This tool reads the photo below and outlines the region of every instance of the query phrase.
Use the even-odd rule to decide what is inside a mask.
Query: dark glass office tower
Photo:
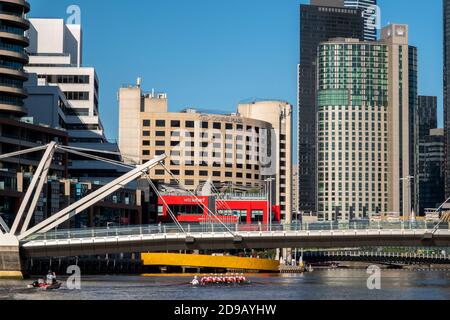
[[[298,160],[299,164],[299,211],[304,212],[317,212],[316,185],[317,178],[316,120],[316,111],[317,62],[316,64],[318,46],[320,42],[339,37],[352,38],[364,40],[364,20],[360,9],[345,8],[343,4],[339,7],[323,6],[315,4],[329,3],[338,5],[339,2],[332,2],[312,0],[311,5],[300,5],[300,54],[299,77],[299,116],[299,124],[298,128],[299,140]]]
[[[409,175],[413,177],[417,177],[418,165],[419,162],[418,147],[419,138],[418,133],[418,125],[419,121],[418,116],[418,48],[410,45],[408,48],[409,73],[408,71],[409,79],[408,77],[409,85],[409,131],[410,151],[409,164],[410,166]],[[411,199],[413,208],[417,213],[418,203],[419,182],[415,178],[412,182],[414,186],[411,191]]]
[[[428,134],[421,139],[419,145],[419,170],[418,175],[420,200],[419,203],[419,207],[415,214],[422,216],[429,210],[433,210],[437,208],[445,201],[444,190],[444,172],[443,168],[444,160],[444,134],[443,129],[431,129]]]
[[[437,120],[437,96],[418,96],[418,116],[419,120],[418,129],[419,140],[424,138],[424,137],[429,135],[430,130],[438,127]]]
[[[443,8],[444,30],[444,122],[445,156],[445,192],[446,198],[450,198],[450,96],[449,98],[450,90],[450,0],[443,0]]]

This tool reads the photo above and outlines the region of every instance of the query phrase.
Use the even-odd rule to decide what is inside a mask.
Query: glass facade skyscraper
[[[434,129],[438,127],[437,114],[437,96],[418,96],[418,131],[419,139],[421,139],[428,135],[429,135],[431,129]]]
[[[444,106],[444,129],[445,151],[445,197],[450,199],[450,95],[449,97],[450,91],[450,0],[443,0],[444,37]]]
[[[367,41],[373,41],[377,40],[377,28],[379,27],[380,17],[380,13],[377,6],[377,0],[344,0],[345,7],[361,9],[364,19],[364,39]]]
[[[416,58],[416,54],[408,45],[408,26],[393,24],[382,29],[382,40],[377,42],[360,41],[356,39],[336,38],[320,44],[318,58],[318,182],[317,199],[319,220],[333,220],[346,221],[384,215],[409,216],[413,207],[413,188],[412,181],[406,181],[410,173],[410,147],[411,143],[410,108],[416,104],[410,100],[416,93],[414,83],[410,84],[410,77],[415,77],[414,71],[409,72]]]
[[[298,154],[299,176],[299,211],[304,212],[317,212],[316,192],[317,188],[317,172],[316,125],[317,109],[316,105],[317,63],[317,52],[319,43],[337,37],[354,38],[364,40],[364,22],[361,10],[341,7],[332,7],[333,2],[313,0],[311,5],[300,5],[300,62],[298,70],[299,74],[298,128],[299,144]],[[322,6],[321,3],[330,3],[330,6]]]
[[[331,41],[320,45],[318,65],[318,140],[318,193],[319,219],[324,220],[349,220],[366,217],[370,214],[377,214],[388,211],[387,183],[388,177],[388,109],[388,46],[377,43],[368,43],[347,39],[336,42]]]

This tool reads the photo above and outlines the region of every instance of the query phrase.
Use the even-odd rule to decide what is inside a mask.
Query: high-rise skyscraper
[[[419,168],[417,178],[419,182],[419,205],[416,214],[422,216],[427,212],[427,209],[435,210],[445,201],[444,188],[444,171],[443,167],[444,161],[444,134],[443,129],[431,129],[428,134],[421,139],[419,143]]]
[[[445,156],[445,194],[446,198],[450,198],[450,0],[443,0],[444,37],[444,122]]]
[[[0,116],[22,116],[26,114],[26,109],[23,101],[27,96],[26,92],[23,88],[23,84],[27,77],[22,67],[28,62],[28,57],[24,49],[29,44],[29,40],[24,34],[29,27],[29,23],[26,19],[26,15],[30,9],[29,4],[25,1],[0,1],[1,18],[0,47]]]
[[[362,42],[355,39],[334,39],[319,45],[318,72],[318,189],[319,220],[348,220],[385,214],[409,215],[411,206],[411,185],[405,179],[409,174],[409,141],[409,69],[408,30],[407,25],[388,25],[382,32],[382,40],[378,42]]]
[[[299,172],[299,210],[303,212],[317,212],[317,206],[316,191],[317,187],[316,146],[316,118],[317,114],[316,99],[316,86],[317,82],[316,73],[317,64],[316,63],[318,46],[320,42],[326,41],[332,38],[341,37],[364,40],[364,20],[360,9],[345,8],[342,1],[312,0],[310,5],[300,5],[300,63],[298,69],[299,76],[298,115],[298,128],[299,146],[298,150]]]
[[[417,213],[418,205],[418,180],[416,179],[418,168],[418,144],[419,140],[418,135],[418,65],[418,49],[414,46],[408,46],[408,73],[409,95],[409,168],[410,166],[409,176],[410,184],[412,185],[411,190],[411,201],[412,207]]]
[[[418,96],[418,131],[419,139],[429,135],[431,129],[434,129],[438,127],[437,114],[437,96]]]
[[[377,0],[344,0],[345,7],[360,9],[364,12],[362,12],[364,19],[364,39],[367,41],[375,41],[377,38],[377,28],[379,24],[380,18],[380,14],[379,9],[377,5]]]

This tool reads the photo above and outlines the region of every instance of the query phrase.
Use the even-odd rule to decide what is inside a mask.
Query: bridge
[[[441,225],[436,229],[436,224],[423,223],[415,223],[374,223],[370,224],[346,223],[319,223],[308,225],[228,225],[226,229],[223,225],[205,225],[185,226],[185,232],[181,232],[176,225],[156,226],[142,226],[107,229],[75,230],[57,231],[30,236],[21,241],[22,252],[27,257],[54,257],[100,255],[111,253],[157,252],[185,250],[258,249],[295,248],[333,248],[387,246],[408,247],[450,247],[450,231],[448,225]]]
[[[437,265],[446,264],[450,264],[450,256],[446,254],[405,252],[378,252],[345,250],[345,251],[340,250],[338,251],[327,251],[305,252],[303,254],[303,259],[309,262],[327,262],[350,261],[374,263],[379,263],[389,265],[393,265],[402,266],[400,265],[431,264]]]
[[[106,159],[83,152],[102,152],[97,150],[90,150],[58,145],[52,142],[48,145],[1,155],[0,160],[32,152],[45,151],[41,161],[34,174],[11,228],[0,219],[0,277],[21,277],[22,259],[29,257],[56,257],[93,255],[134,252],[155,252],[180,250],[250,249],[295,248],[330,248],[372,246],[425,246],[450,247],[450,232],[448,223],[441,222],[432,224],[413,222],[396,224],[388,223],[327,223],[298,225],[227,225],[206,207],[214,223],[194,226],[181,225],[168,207],[170,213],[175,225],[163,226],[141,226],[110,229],[91,229],[54,231],[62,224],[136,179],[145,178],[156,193],[160,194],[147,174],[150,170],[159,165],[170,173],[164,165],[165,154],[138,166],[130,166],[114,160]],[[43,221],[31,227],[30,223],[47,177],[54,154],[57,150],[83,156],[129,168],[129,172],[84,197]]]

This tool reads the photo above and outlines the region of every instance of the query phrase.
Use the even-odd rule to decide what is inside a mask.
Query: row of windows
[[[65,95],[67,100],[81,100],[85,101],[90,99],[90,94],[89,92],[71,91],[67,91],[69,92],[64,92]]]
[[[244,131],[244,126],[240,124],[235,125],[230,123],[225,124],[217,122],[212,123],[206,122],[201,122],[199,127],[203,129],[207,129],[211,128],[215,129],[220,130],[224,127],[227,130],[232,130],[235,128],[239,131]],[[165,128],[169,121],[163,120],[153,120],[155,127],[160,128]],[[181,128],[181,121],[177,120],[170,120],[170,128]],[[184,128],[195,128],[196,121],[184,121]],[[152,120],[143,120],[143,127],[150,127],[152,124]],[[245,126],[246,130],[249,131],[254,129],[258,134],[259,130],[259,127]]]
[[[39,75],[38,78],[45,79],[48,83],[67,84],[89,84],[90,82],[90,76],[88,75]]]
[[[200,148],[207,149],[211,147],[215,149],[222,149],[222,143],[196,142],[192,141],[184,142],[184,148],[192,148],[196,147]],[[227,149],[232,150],[233,148],[238,151],[243,151],[245,146],[238,144],[226,144],[223,146]],[[166,140],[156,140],[154,144],[157,147],[166,147]],[[252,146],[248,145],[245,147],[246,151],[254,151],[259,152],[260,148],[257,146]],[[179,141],[170,141],[170,147],[182,147],[182,143]],[[143,140],[142,145],[145,147],[151,146],[151,140]],[[286,148],[283,144],[280,148]]]
[[[244,141],[244,135],[236,135],[234,136],[230,134],[225,134],[225,140],[229,140]],[[254,142],[259,143],[260,140],[259,137],[251,136],[245,136],[247,142]],[[185,138],[195,138],[196,133],[187,131],[183,133]],[[166,137],[166,131],[155,131],[154,134],[155,137]],[[174,131],[169,134],[173,138],[177,138],[181,136],[181,131]],[[209,139],[209,132],[200,132],[200,138]],[[150,137],[152,132],[148,130],[144,130],[142,133],[142,137]],[[210,138],[217,139],[221,139],[222,135],[219,133],[214,133]]]
[[[211,177],[209,176],[216,177],[222,177],[222,173],[223,172],[217,171],[212,171],[212,172],[205,170],[199,170],[197,175],[195,170],[184,170],[184,175],[186,176],[190,176]],[[238,172],[234,175],[233,172],[224,172],[223,176],[229,178],[233,178],[233,177],[241,179],[244,178],[244,173]],[[255,174],[247,173],[245,176],[246,179],[252,179],[259,180],[260,176],[259,174]],[[158,169],[159,170],[155,170],[155,175],[158,176],[165,176],[167,171]],[[180,170],[173,169],[171,172],[174,176],[180,176]]]

